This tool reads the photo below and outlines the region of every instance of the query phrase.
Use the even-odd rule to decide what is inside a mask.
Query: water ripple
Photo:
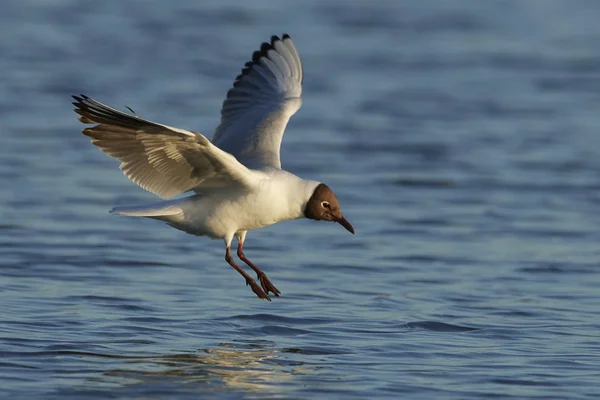
[[[441,322],[431,321],[417,321],[406,323],[404,326],[408,328],[415,329],[422,329],[431,331],[436,332],[467,332],[476,331],[480,328],[475,328],[450,324]]]

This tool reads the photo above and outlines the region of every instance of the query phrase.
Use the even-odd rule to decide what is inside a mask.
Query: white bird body
[[[237,188],[215,188],[202,193],[180,199],[165,201],[146,206],[134,207],[117,207],[110,212],[127,216],[142,216],[163,221],[178,229],[197,236],[206,236],[216,239],[227,239],[246,231],[267,227],[281,221],[303,218],[306,205],[319,182],[302,179],[284,170],[271,169],[264,171],[252,170],[257,176],[255,188],[248,190]]]
[[[98,125],[83,130],[84,135],[89,136],[94,144],[108,155],[121,161],[120,167],[126,176],[145,189],[165,199],[192,191],[196,194],[181,199],[169,200],[147,206],[119,207],[110,211],[116,214],[161,220],[178,229],[194,235],[225,239],[227,262],[244,277],[258,297],[269,300],[268,293],[280,294],[262,271],[246,258],[243,252],[243,244],[247,231],[262,228],[284,220],[306,218],[338,222],[353,234],[353,227],[342,215],[337,198],[327,186],[315,181],[302,179],[282,169],[280,159],[280,147],[285,129],[290,118],[301,106],[303,71],[298,53],[288,34],[280,38],[273,36],[270,43],[264,43],[237,77],[223,104],[220,123],[215,132],[212,143],[202,134],[149,121],[114,109],[84,95],[74,97],[80,122]],[[230,245],[235,236],[238,241],[237,255],[257,273],[261,286],[236,264],[230,254]]]

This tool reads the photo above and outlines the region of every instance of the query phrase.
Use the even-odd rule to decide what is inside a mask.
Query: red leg
[[[231,256],[230,251],[230,247],[227,245],[226,250],[225,260],[239,273],[246,279],[246,284],[251,286],[253,291],[259,298],[264,299],[271,301],[271,300],[266,291],[265,291],[242,269],[236,264]]]
[[[243,241],[238,241],[238,247],[237,254],[239,258],[243,261],[255,271],[263,289],[267,293],[272,292],[275,296],[279,296],[280,292],[269,280],[264,272],[254,265],[251,261],[247,259],[243,252]]]

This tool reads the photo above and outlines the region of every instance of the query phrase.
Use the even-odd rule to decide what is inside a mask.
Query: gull
[[[285,34],[280,38],[272,35],[270,42],[262,44],[236,78],[222,106],[220,123],[211,140],[198,132],[176,128],[153,122],[116,110],[85,95],[73,96],[75,109],[82,123],[97,125],[83,129],[82,133],[90,138],[92,143],[109,156],[121,161],[120,168],[126,176],[141,187],[166,200],[150,205],[114,208],[111,213],[127,216],[144,217],[162,221],[175,228],[190,234],[224,240],[226,262],[242,275],[257,297],[271,301],[269,292],[278,297],[281,292],[270,282],[265,273],[244,256],[243,245],[248,231],[266,227],[281,221],[304,218],[337,222],[354,235],[354,228],[343,216],[338,199],[328,186],[320,182],[303,179],[281,168],[280,149],[284,131],[290,118],[301,106],[303,71],[299,55],[289,35]],[[234,236],[237,240],[237,256],[257,274],[260,285],[235,262],[231,254],[231,246]],[[189,192],[189,196],[176,199],[171,198]]]

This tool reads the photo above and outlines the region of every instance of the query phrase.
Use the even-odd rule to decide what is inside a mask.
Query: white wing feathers
[[[246,64],[240,75],[236,77],[233,87],[228,93],[221,110],[221,123],[217,128],[213,138],[213,143],[223,150],[232,154],[247,167],[259,169],[266,167],[280,168],[280,147],[284,131],[290,118],[301,106],[301,100],[303,73],[300,58],[289,35],[284,34],[281,39],[273,35],[270,43],[263,43],[259,51],[254,52],[252,60]]]
[[[143,188],[163,198],[170,198],[188,190],[219,186],[249,187],[253,185],[256,178],[251,171],[239,162],[231,155],[214,146],[208,139],[201,134],[152,122],[121,112],[96,101],[86,96],[74,96],[76,111],[80,116],[80,121],[84,123],[95,123],[99,125],[83,130],[83,134],[90,137],[93,143],[108,155],[121,161],[120,167],[126,176]]]

